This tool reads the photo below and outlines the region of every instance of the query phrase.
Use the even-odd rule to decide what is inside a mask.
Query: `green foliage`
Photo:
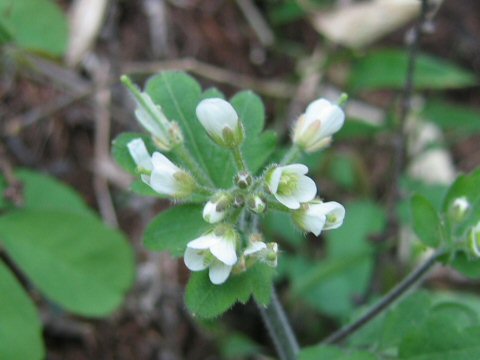
[[[432,247],[436,247],[441,243],[445,236],[443,226],[437,212],[431,203],[424,197],[420,195],[415,195],[412,199],[411,203],[412,205],[412,210],[413,226],[414,230],[422,242],[426,245]]]
[[[321,346],[316,346],[312,347],[304,348],[299,355],[299,360],[316,360],[320,359],[339,360],[374,360],[377,358],[368,352],[342,349],[332,346],[323,345]]]
[[[149,152],[152,153],[157,150],[151,138],[145,134],[139,133],[121,133],[112,143],[112,155],[115,160],[124,170],[133,175],[137,175],[137,167],[128,150],[127,145],[129,142],[135,139],[140,138],[143,140]]]
[[[28,359],[35,360],[39,360],[44,358],[44,346],[42,340],[42,332],[40,320],[33,303],[14,276],[2,262],[0,262],[0,359],[18,360]]]
[[[480,111],[463,106],[449,103],[443,100],[437,100],[428,101],[421,113],[422,117],[432,121],[437,124],[443,129],[450,131],[457,135],[467,137],[480,132]]]
[[[177,121],[183,130],[186,145],[192,155],[205,170],[216,185],[226,188],[230,187],[235,173],[235,169],[231,161],[231,154],[218,146],[211,141],[196,117],[195,110],[201,98],[220,95],[218,91],[212,90],[202,95],[200,85],[189,75],[179,72],[164,72],[149,79],[146,85],[146,91],[156,103],[161,106],[167,118]],[[274,150],[276,143],[276,136],[271,132],[261,133],[264,122],[264,110],[262,102],[254,93],[247,91],[238,94],[230,100],[244,124],[247,139],[243,145],[245,159],[253,173],[259,169]]]
[[[198,237],[208,230],[212,225],[205,222],[202,217],[202,206],[198,205],[183,204],[162,212],[149,224],[144,236],[144,242],[146,247],[151,250],[158,251],[168,251],[174,256],[182,256],[188,242]]]
[[[382,89],[385,88],[400,89],[404,87],[407,69],[408,57],[406,51],[391,49],[385,49],[370,53],[360,59],[354,64],[350,78],[348,82],[353,91]],[[475,85],[477,81],[474,74],[446,61],[428,55],[422,54],[417,57],[416,69],[414,76],[414,84],[417,89],[441,89],[458,88]]]
[[[202,318],[213,318],[218,316],[233,306],[237,301],[244,304],[253,296],[258,303],[265,305],[269,303],[272,290],[272,278],[274,270],[263,264],[258,264],[245,272],[232,277],[225,283],[220,286],[212,284],[209,279],[207,271],[192,273],[186,289],[186,295],[185,297],[187,306],[194,316]]]
[[[355,202],[346,207],[347,214],[343,226],[327,235],[327,257],[321,261],[295,267],[292,271],[293,292],[321,312],[335,317],[342,318],[349,315],[354,308],[354,297],[363,294],[366,289],[371,274],[373,263],[373,248],[367,237],[382,231],[386,222],[384,211],[376,205],[370,202]]]
[[[125,239],[120,233],[106,227],[97,219],[67,212],[63,210],[19,210],[0,217],[0,235],[3,245],[11,257],[29,278],[48,298],[75,313],[87,316],[105,316],[119,306],[133,279],[133,257]]]
[[[109,314],[119,306],[132,282],[134,271],[132,251],[123,235],[119,232],[109,228],[89,209],[78,194],[54,179],[28,170],[19,170],[15,175],[23,184],[24,204],[22,208],[14,208],[12,204],[0,215],[0,245],[32,284],[49,299],[68,310],[80,315],[96,317]],[[39,359],[43,357],[43,346],[41,342],[39,321],[32,304],[20,286],[0,263],[0,287],[2,295],[0,299],[0,311],[3,315],[0,324],[0,357],[7,359]],[[4,339],[8,340],[8,349],[3,349]],[[11,356],[3,356],[8,351]],[[8,326],[8,331],[3,330]]]
[[[261,350],[260,346],[253,341],[249,338],[241,334],[229,334],[225,338],[220,345],[220,350],[222,355],[222,359],[241,359],[258,354]]]
[[[0,0],[0,31],[3,42],[11,41],[22,48],[54,56],[62,56],[66,50],[68,38],[68,26],[66,17],[56,3],[50,0]]]
[[[478,344],[479,312],[480,301],[475,297],[460,294],[454,295],[419,292],[410,296],[383,315],[379,317],[355,334],[350,342],[350,346],[368,348],[381,356],[386,356],[393,359],[420,359],[424,360],[451,359],[474,359],[480,357],[480,348]]]

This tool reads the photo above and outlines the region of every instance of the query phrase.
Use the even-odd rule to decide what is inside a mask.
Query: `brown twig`
[[[251,89],[259,93],[276,98],[289,98],[296,92],[296,87],[282,81],[274,80],[259,80],[249,76],[232,72],[216,66],[201,62],[193,58],[182,58],[173,60],[153,62],[143,62],[127,63],[123,68],[123,73],[134,74],[149,74],[167,70],[177,70],[188,71],[197,75],[216,82],[233,86],[240,88],[246,88]]]

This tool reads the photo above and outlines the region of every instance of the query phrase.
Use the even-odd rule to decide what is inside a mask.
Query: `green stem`
[[[204,171],[193,158],[192,156],[184,144],[180,144],[172,149],[172,150],[176,156],[178,156],[180,159],[188,168],[192,173],[192,174],[201,185],[205,185],[209,187],[214,187],[212,180],[206,175]]]
[[[272,289],[271,302],[266,308],[261,304],[257,303],[260,313],[276,349],[278,355],[281,360],[296,360],[299,352],[299,346],[296,338],[290,326],[289,322],[281,305],[274,289]]]
[[[284,156],[280,163],[280,165],[286,165],[291,163],[297,160],[301,154],[301,151],[299,147],[295,145],[292,145],[291,147]]]
[[[240,146],[236,146],[232,148],[232,152],[234,157],[235,162],[240,173],[241,172],[248,172],[248,170],[241,151],[240,148]]]
[[[384,311],[422,279],[424,274],[434,265],[441,256],[445,255],[446,251],[442,249],[436,252],[422,264],[399,283],[382,298],[368,311],[364,315],[354,322],[340,329],[325,339],[321,344],[334,344],[342,341],[357,331]]]

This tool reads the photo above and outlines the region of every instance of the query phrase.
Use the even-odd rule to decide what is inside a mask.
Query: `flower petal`
[[[215,262],[211,264],[209,271],[209,277],[212,283],[218,285],[224,283],[227,279],[231,271],[232,267],[233,266],[230,266],[226,265],[219,261],[215,261]]]
[[[297,209],[300,207],[300,203],[299,202],[295,197],[291,196],[287,196],[278,194],[274,194],[275,198],[281,203],[287,207],[291,209]]]
[[[320,215],[314,216],[306,214],[305,214],[302,220],[304,230],[308,231],[313,233],[314,235],[319,236],[324,227],[326,220],[326,216],[324,215]]]
[[[146,148],[144,141],[140,137],[129,142],[127,145],[129,152],[135,163],[139,167],[141,167],[147,170],[152,170],[153,168],[152,159]]]
[[[155,168],[150,177],[150,186],[157,192],[161,194],[172,195],[176,195],[179,189],[177,180],[173,176],[169,174],[164,172],[159,172]]]
[[[312,200],[316,197],[317,189],[315,182],[310,178],[306,176],[302,176],[298,178],[298,183],[295,191],[292,195],[300,202],[307,202]]]
[[[189,242],[187,245],[188,248],[197,249],[208,249],[217,242],[219,241],[219,238],[211,234],[207,234],[200,237]]]
[[[320,119],[320,114],[321,114],[327,110],[332,106],[330,102],[324,98],[320,98],[310,103],[307,107],[305,112],[305,116],[309,122]]]
[[[187,268],[192,271],[200,271],[205,269],[209,266],[206,263],[205,258],[200,252],[202,251],[200,250],[199,250],[187,247],[185,251],[184,258],[184,262]]]
[[[172,175],[181,170],[174,164],[164,155],[158,152],[154,152],[152,156],[152,162],[155,170]]]
[[[234,265],[237,261],[237,257],[235,249],[235,241],[228,239],[218,237],[219,240],[210,246],[210,251],[216,258],[222,262],[227,265]]]
[[[289,165],[288,165],[281,167],[282,171],[289,173],[293,173],[301,175],[308,173],[308,168],[306,165],[300,164],[291,164]]]
[[[264,242],[258,241],[257,241],[249,244],[247,248],[244,251],[244,255],[246,256],[251,255],[260,251],[267,248],[267,246]]]
[[[268,188],[271,193],[274,194],[277,192],[281,177],[282,173],[282,167],[277,167],[270,172],[267,177],[266,182]]]

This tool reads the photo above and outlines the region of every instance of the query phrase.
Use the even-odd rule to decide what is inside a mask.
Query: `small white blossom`
[[[236,233],[232,230],[227,230],[223,235],[216,235],[214,231],[189,242],[184,255],[184,262],[188,269],[192,271],[200,271],[209,268],[209,278],[213,284],[221,284],[225,282],[230,274],[233,266],[237,262],[236,245]]]
[[[247,202],[248,208],[252,211],[258,214],[260,214],[264,212],[266,208],[266,204],[264,200],[260,196],[256,195],[255,195],[251,197],[247,200]]]
[[[471,252],[475,257],[480,257],[480,220],[476,225],[471,228],[469,234],[469,244]]]
[[[470,208],[470,204],[465,196],[457,198],[453,201],[453,202],[450,208],[450,214],[452,218],[456,221],[462,221],[465,216]]]
[[[232,204],[232,198],[227,194],[221,194],[213,198],[206,203],[203,209],[203,217],[206,222],[212,223],[217,223],[223,220],[226,215],[228,210]]]
[[[217,143],[222,146],[229,147],[234,147],[239,145],[243,140],[243,129],[237,113],[230,103],[220,98],[211,98],[200,101],[196,109],[196,113],[197,117],[211,138]]]
[[[252,241],[247,247],[244,251],[244,257],[250,257],[255,258],[263,262],[272,267],[277,267],[278,251],[278,244],[275,242],[271,242],[267,244],[261,241]]]
[[[340,204],[336,202],[329,202],[314,201],[303,205],[302,208],[294,212],[293,219],[298,226],[305,231],[311,232],[317,236],[319,236],[322,230],[336,229],[342,225],[345,215],[345,208]]]
[[[138,138],[131,141],[127,144],[130,154],[137,165],[141,174],[142,181],[148,185],[153,189],[160,194],[167,195],[179,198],[189,197],[195,188],[195,182],[191,175],[178,167],[162,154],[158,152],[154,152],[151,158],[142,139]]]
[[[305,175],[308,171],[307,165],[299,164],[292,164],[285,166],[278,166],[269,171],[266,176],[266,184],[268,189],[280,203],[291,209],[298,209],[301,203],[307,202],[313,200],[316,194],[317,189],[314,181]]]
[[[343,126],[345,118],[343,110],[337,105],[331,103],[325,99],[321,98],[309,104],[304,114],[300,116],[294,125],[292,135],[292,139],[293,143],[299,146],[306,152],[313,152],[329,145],[331,141],[331,136]]]

